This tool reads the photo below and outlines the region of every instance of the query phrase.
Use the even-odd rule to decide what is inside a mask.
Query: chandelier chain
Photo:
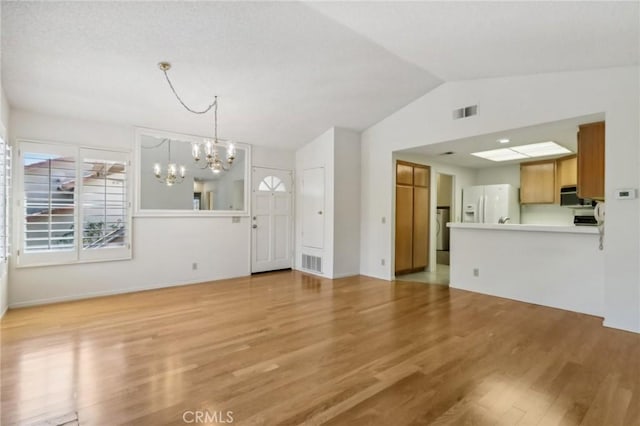
[[[210,111],[215,105],[217,110],[217,95],[214,100],[206,109],[199,111],[191,109],[181,98],[178,94],[173,85],[169,77],[166,69],[161,69],[163,72],[170,88],[177,99],[184,108],[190,112],[196,114],[204,114]]]

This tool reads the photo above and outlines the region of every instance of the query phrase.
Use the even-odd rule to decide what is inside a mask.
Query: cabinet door
[[[429,192],[428,188],[415,186],[413,196],[413,269],[425,268],[428,264],[429,230]]]
[[[577,186],[577,156],[573,155],[573,156],[562,158],[557,160],[557,179],[558,187],[560,188],[568,186]]]
[[[521,204],[552,204],[556,200],[555,191],[556,193],[555,176],[555,160],[540,161],[527,163],[521,163],[521,195]]]
[[[605,122],[598,122],[579,126],[578,136],[578,195],[582,198],[589,198],[603,200],[604,196],[605,156]]]
[[[408,186],[396,185],[396,224],[395,247],[395,273],[412,270],[413,252],[413,192],[413,187]]]
[[[413,166],[399,162],[398,161],[396,172],[396,185],[413,185]]]
[[[576,154],[571,156],[565,157],[556,160],[556,192],[555,196],[556,198],[555,203],[560,204],[560,190],[564,187],[573,187],[577,186],[577,158]]]
[[[428,187],[430,178],[429,175],[430,170],[427,168],[415,166],[414,169],[414,174],[413,185],[421,187]]]

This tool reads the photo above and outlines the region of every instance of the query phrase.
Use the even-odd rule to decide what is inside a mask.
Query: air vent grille
[[[478,111],[478,105],[473,105],[465,107],[464,107],[457,109],[453,111],[453,119],[455,120],[472,116],[477,115]]]
[[[305,254],[302,254],[302,268],[308,270],[320,273],[322,273],[322,258],[318,256],[314,256]]]

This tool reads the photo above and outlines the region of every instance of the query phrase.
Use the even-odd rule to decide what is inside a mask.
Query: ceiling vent
[[[478,114],[478,105],[472,105],[470,106],[464,107],[457,109],[453,111],[453,119],[455,120],[470,117]]]

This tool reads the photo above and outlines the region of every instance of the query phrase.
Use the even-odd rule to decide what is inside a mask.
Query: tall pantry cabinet
[[[428,265],[429,257],[429,222],[430,198],[429,194],[430,182],[430,168],[426,166],[397,160],[396,169],[396,221],[395,244],[395,273],[399,274],[422,270]]]

